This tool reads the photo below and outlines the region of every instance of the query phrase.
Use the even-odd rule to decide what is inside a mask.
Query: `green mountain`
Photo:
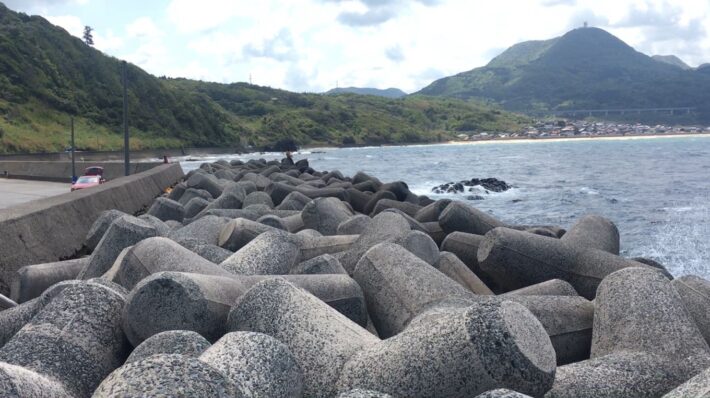
[[[448,139],[460,130],[507,130],[520,128],[528,119],[477,102],[415,96],[399,99],[343,94],[336,95],[302,94],[245,84],[220,84],[178,79],[156,78],[134,65],[127,64],[129,121],[132,149],[191,146],[214,146],[267,148],[294,143],[298,145],[423,142]],[[68,144],[70,116],[75,118],[77,148],[90,150],[113,150],[122,148],[122,104],[121,61],[91,47],[40,17],[13,12],[0,3],[0,152],[62,151]]]
[[[710,120],[710,75],[693,70],[687,70],[655,60],[635,50],[614,36],[603,30],[595,28],[579,28],[571,31],[560,37],[549,40],[520,43],[510,48],[495,58],[486,66],[438,80],[421,90],[420,94],[464,99],[479,98],[496,103],[509,110],[528,112],[543,112],[553,110],[578,109],[607,109],[673,107],[697,107],[696,119],[706,121]]]
[[[324,94],[335,94],[350,93],[362,95],[370,95],[383,97],[390,98],[399,98],[403,97],[408,94],[403,91],[396,88],[381,89],[371,88],[345,87],[347,88],[335,88],[328,91]]]
[[[659,62],[665,63],[671,65],[676,66],[684,70],[688,70],[693,69],[679,58],[674,55],[655,55],[651,58]]]

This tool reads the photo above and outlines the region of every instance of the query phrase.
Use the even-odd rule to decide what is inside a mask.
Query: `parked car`
[[[76,182],[72,183],[71,190],[72,191],[93,187],[104,183],[106,181],[99,175],[85,175],[78,178]]]
[[[86,176],[103,176],[104,169],[100,166],[89,166],[91,167],[86,168],[84,174]]]

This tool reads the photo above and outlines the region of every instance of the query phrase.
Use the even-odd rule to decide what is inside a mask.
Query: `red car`
[[[76,182],[73,183],[71,187],[71,191],[73,191],[92,187],[97,186],[105,182],[105,180],[99,175],[85,175],[78,178]]]

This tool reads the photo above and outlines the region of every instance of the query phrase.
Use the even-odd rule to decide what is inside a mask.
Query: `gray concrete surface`
[[[66,193],[70,191],[71,185],[67,183],[47,182],[0,178],[0,209],[7,208],[34,200],[48,197]]]

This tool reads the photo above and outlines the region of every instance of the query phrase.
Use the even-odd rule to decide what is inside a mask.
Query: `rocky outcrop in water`
[[[660,264],[648,265],[619,255],[619,231],[611,221],[599,216],[583,216],[567,230],[551,225],[512,225],[462,202],[415,195],[403,181],[385,183],[361,171],[350,178],[337,170],[317,172],[306,161],[288,162],[252,160],[206,163],[152,205],[147,217],[108,212],[95,220],[86,241],[94,253],[86,259],[27,266],[13,284],[11,298],[0,298],[0,383],[7,397],[124,397],[128,396],[263,397],[658,397],[669,392],[701,391],[710,363],[707,328],[710,309],[710,282],[696,276],[672,280]]]
[[[473,187],[479,186],[484,189],[485,193],[489,193],[489,191],[496,192],[502,192],[512,188],[512,186],[501,180],[494,178],[485,178],[483,179],[473,178],[470,180],[464,180],[457,182],[450,182],[436,186],[431,189],[431,192],[437,194],[453,194],[469,192],[473,192],[477,191]]]

